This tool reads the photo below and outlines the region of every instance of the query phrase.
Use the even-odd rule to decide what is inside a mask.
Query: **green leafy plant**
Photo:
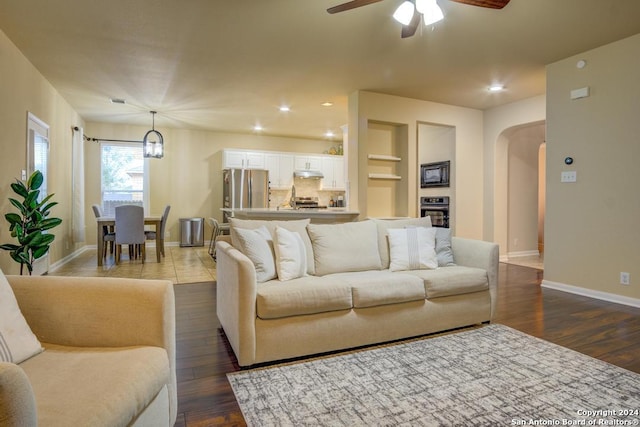
[[[13,198],[9,198],[10,203],[19,210],[19,214],[12,212],[8,213],[4,216],[10,225],[11,236],[18,240],[18,244],[9,243],[0,245],[0,249],[10,251],[11,258],[20,264],[20,273],[22,276],[25,265],[30,275],[32,274],[34,261],[42,257],[48,252],[50,245],[55,240],[55,235],[43,232],[61,224],[62,220],[58,218],[48,218],[51,208],[58,203],[50,201],[54,194],[50,194],[40,201],[38,201],[44,178],[40,171],[35,171],[29,178],[26,183],[18,180],[11,185],[12,190],[24,199],[20,201]]]

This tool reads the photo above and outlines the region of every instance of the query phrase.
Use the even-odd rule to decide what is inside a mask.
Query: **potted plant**
[[[4,216],[10,225],[11,236],[18,240],[18,244],[9,243],[0,245],[0,249],[10,251],[11,258],[20,264],[20,274],[22,275],[26,264],[30,276],[32,274],[34,261],[42,257],[48,252],[50,245],[55,240],[55,235],[46,233],[44,231],[54,228],[63,221],[59,218],[47,218],[51,209],[58,202],[49,202],[54,194],[48,195],[39,202],[40,188],[43,183],[43,174],[39,171],[35,171],[29,178],[26,183],[18,180],[10,186],[17,195],[22,196],[22,201],[13,198],[9,198],[10,203],[19,210],[19,214],[12,212],[8,213]]]

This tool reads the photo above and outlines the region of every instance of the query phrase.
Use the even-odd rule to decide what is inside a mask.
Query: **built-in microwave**
[[[449,187],[450,183],[450,161],[443,161],[441,162],[425,163],[420,165],[420,182],[421,188],[438,187]]]

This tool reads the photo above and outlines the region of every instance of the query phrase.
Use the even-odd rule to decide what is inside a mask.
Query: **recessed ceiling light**
[[[259,132],[265,129],[261,126],[262,125],[257,124],[253,126],[253,130],[257,132]]]
[[[333,106],[333,103],[329,101],[325,101],[327,102],[323,102],[321,105],[325,107],[329,107]]]
[[[110,99],[111,103],[118,104],[126,104],[126,100],[124,99],[116,98],[112,98]]]
[[[327,131],[325,134],[326,137],[331,138],[335,136],[334,132],[331,131]]]
[[[500,84],[495,84],[488,87],[488,91],[493,92],[499,92],[503,90],[504,90],[504,86]]]
[[[279,110],[282,112],[288,112],[290,111],[290,107],[285,105],[283,105],[279,107]]]

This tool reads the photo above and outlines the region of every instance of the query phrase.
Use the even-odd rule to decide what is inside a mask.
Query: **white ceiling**
[[[512,0],[503,10],[492,10],[439,0],[446,19],[430,28],[419,29],[414,38],[400,39],[400,26],[390,16],[402,0],[388,0],[331,16],[325,10],[343,0],[1,0],[0,5],[0,28],[86,121],[150,125],[150,110],[157,110],[156,126],[247,132],[259,122],[268,134],[322,139],[327,129],[339,133],[339,127],[347,122],[347,97],[354,91],[365,90],[480,109],[484,109],[545,93],[545,65],[640,32],[640,0]],[[486,87],[495,82],[506,84],[506,92],[489,94]],[[280,104],[291,105],[289,114],[277,111]],[[126,99],[127,105],[111,104],[110,98]],[[320,106],[325,100],[335,103],[333,107]]]

